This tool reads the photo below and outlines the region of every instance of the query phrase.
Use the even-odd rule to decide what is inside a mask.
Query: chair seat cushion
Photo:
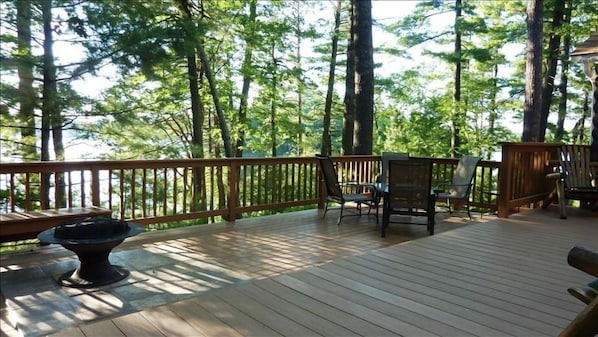
[[[598,193],[598,187],[588,186],[590,187],[585,186],[581,187],[571,187],[567,189],[571,192],[583,192],[594,193]]]
[[[570,199],[585,200],[598,200],[598,187],[579,187],[575,188],[570,188],[565,191],[565,197]]]
[[[344,194],[344,199],[347,201],[351,202],[351,201],[355,202],[368,201],[372,201],[373,199],[372,195],[358,194]]]

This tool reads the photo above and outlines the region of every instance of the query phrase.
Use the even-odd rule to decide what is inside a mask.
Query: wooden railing
[[[280,157],[276,158],[243,158],[168,160],[52,162],[18,163],[1,163],[0,168],[0,213],[69,207],[98,206],[111,209],[115,218],[146,224],[191,220],[200,223],[217,222],[223,219],[233,221],[239,216],[314,206],[323,207],[325,200],[325,190],[322,184],[316,157]],[[498,211],[499,216],[506,217],[520,207],[534,206],[548,195],[553,187],[546,183],[545,174],[551,169],[548,163],[556,157],[556,144],[518,143],[504,143],[502,162],[482,161],[477,169],[475,182],[470,199],[471,206],[484,210]],[[380,171],[380,156],[344,156],[334,158],[341,181],[354,180],[370,183]],[[459,159],[431,158],[434,164],[434,182],[450,180]]]
[[[83,207],[93,205],[112,209],[114,217],[143,223],[159,223],[179,220],[221,217],[231,220],[244,213],[278,210],[292,207],[318,204],[322,206],[325,199],[321,188],[317,159],[310,157],[286,158],[252,158],[173,160],[109,161],[10,163],[0,164],[0,189],[3,193],[0,202],[2,213],[66,207]],[[346,156],[333,158],[337,165],[340,180],[374,181],[375,177],[380,171],[380,156]],[[498,162],[482,162],[472,197],[472,204],[489,209],[496,209],[496,201],[485,199],[482,190],[497,189]],[[434,159],[434,181],[449,180],[457,163],[457,159]],[[49,191],[49,197],[46,197],[45,189]]]
[[[514,212],[520,207],[539,206],[555,188],[554,183],[550,183],[546,178],[546,174],[552,172],[554,168],[553,162],[557,159],[557,149],[563,144],[536,143],[529,142],[525,143],[502,143],[502,158],[500,170],[499,199],[498,217],[505,217]]]
[[[310,158],[293,158],[275,159],[261,158],[255,159],[148,160],[134,161],[46,162],[9,164],[2,164],[0,168],[0,188],[6,194],[1,200],[2,212],[25,211],[66,207],[82,207],[93,205],[111,209],[114,217],[146,224],[195,219],[203,219],[207,222],[211,218],[221,217],[233,220],[238,214],[264,210],[273,210],[295,206],[316,204],[318,200],[318,176],[317,162]],[[50,192],[47,199],[45,189]]]

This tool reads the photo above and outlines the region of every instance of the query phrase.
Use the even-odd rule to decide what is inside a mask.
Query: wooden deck
[[[591,277],[566,265],[566,254],[572,246],[579,245],[598,250],[598,214],[582,212],[560,221],[556,206],[546,210],[533,210],[515,215],[508,219],[497,219],[463,226],[463,219],[453,218],[439,224],[437,234],[429,237],[425,235],[425,226],[391,225],[386,239],[379,238],[379,229],[371,219],[344,220],[339,228],[334,225],[334,216],[322,221],[315,212],[299,212],[294,217],[276,216],[229,225],[207,226],[191,235],[186,230],[144,235],[126,242],[115,255],[120,262],[141,257],[140,249],[155,255],[153,259],[138,260],[144,266],[129,264],[133,274],[126,284],[96,291],[65,290],[85,308],[47,318],[21,316],[21,330],[29,337],[54,331],[54,336],[465,336],[556,336],[583,308],[583,304],[567,294],[566,288],[590,282]],[[2,284],[9,306],[36,300],[25,295],[15,296],[4,276],[41,266],[41,256],[53,255],[61,265],[54,265],[53,274],[66,269],[72,256],[52,247],[52,253],[46,250],[14,255],[10,263],[2,256]],[[123,304],[124,288],[134,293],[151,284],[153,297],[164,292],[179,294],[164,303],[142,296],[133,300],[138,305]],[[36,324],[38,318],[51,328],[27,331],[26,323]],[[43,291],[36,291],[35,298],[49,296]],[[96,302],[83,302],[85,296],[96,298]],[[111,292],[112,297],[100,297]],[[415,237],[419,239],[401,243]]]

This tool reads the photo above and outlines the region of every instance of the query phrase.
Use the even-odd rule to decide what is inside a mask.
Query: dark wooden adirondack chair
[[[391,215],[404,215],[416,217],[426,217],[427,221],[425,224],[430,235],[434,235],[435,217],[435,195],[431,189],[432,161],[425,159],[419,159],[411,158],[408,160],[389,160],[389,166],[388,185],[384,192],[383,213],[383,219],[381,236],[385,238],[387,226],[391,221]],[[400,223],[410,223],[415,224],[413,222],[393,221]]]
[[[352,215],[361,215],[363,206],[368,206],[368,215],[373,207],[376,212],[376,221],[378,221],[378,206],[376,196],[375,186],[371,184],[364,185],[357,182],[345,182],[343,183],[339,181],[337,172],[333,162],[329,156],[320,155],[316,155],[319,161],[327,192],[327,201],[325,205],[324,217],[329,209],[328,202],[334,202],[340,204],[340,211],[337,223],[339,226],[343,216],[348,216],[343,214],[346,203],[355,203],[359,213]],[[345,193],[346,190],[350,190],[352,193]]]
[[[597,172],[593,172],[590,163],[590,147],[581,145],[564,145],[558,149],[558,154],[560,166],[560,177],[556,181],[556,186],[559,205],[560,216],[563,220],[567,218],[566,207],[569,199],[580,200],[581,207],[587,208],[598,209],[598,181]]]

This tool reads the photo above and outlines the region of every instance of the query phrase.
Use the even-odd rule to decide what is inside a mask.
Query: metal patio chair
[[[430,235],[434,235],[435,217],[435,195],[432,189],[431,176],[432,178],[432,162],[428,159],[411,158],[408,160],[393,160],[389,161],[389,178],[388,185],[384,192],[382,229],[381,236],[385,237],[387,228],[390,222],[397,223],[422,224],[413,222],[401,221],[391,221],[391,215],[402,215],[420,217],[426,217],[427,220],[425,224]]]
[[[368,215],[374,207],[376,211],[376,222],[378,222],[378,204],[376,198],[376,191],[373,184],[361,184],[357,182],[340,182],[338,178],[338,174],[333,162],[329,156],[320,155],[316,155],[320,163],[320,166],[326,187],[327,194],[324,214],[324,218],[329,208],[327,203],[332,202],[340,204],[340,210],[337,225],[340,225],[341,219],[347,214],[343,214],[346,203],[355,203],[358,214],[350,214],[362,216],[362,206],[368,206]],[[345,193],[348,189],[352,193]]]
[[[461,201],[465,203],[469,218],[471,221],[471,215],[470,211],[469,198],[475,177],[476,168],[482,158],[473,156],[463,156],[459,161],[451,180],[439,183],[435,188],[437,195],[437,200],[445,202],[448,208],[450,214],[452,214],[453,210],[450,202]]]

